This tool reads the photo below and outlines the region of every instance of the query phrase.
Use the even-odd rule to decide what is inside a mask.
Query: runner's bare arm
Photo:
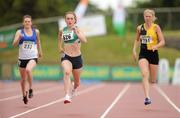
[[[14,47],[18,45],[18,44],[21,39],[21,31],[19,29],[16,33],[12,44]]]
[[[136,50],[137,48],[140,44],[140,38],[139,40],[140,36],[140,26],[138,26],[136,32],[136,38],[134,42],[133,49],[133,57],[135,61],[137,61],[137,57]]]
[[[59,52],[64,52],[64,49],[62,47],[63,43],[62,38],[62,30],[60,30],[58,34],[58,48]]]
[[[154,51],[159,49],[157,48],[159,48],[165,45],[165,42],[163,34],[160,27],[158,26],[160,25],[157,25],[156,30],[158,36],[158,40],[159,40],[158,44],[154,46],[152,46],[152,50]]]
[[[36,29],[37,39],[37,43],[38,55],[40,57],[42,57],[42,51],[40,37],[40,33],[38,29]]]
[[[84,34],[79,28],[75,27],[74,30],[81,42],[86,43],[87,41],[87,40]]]

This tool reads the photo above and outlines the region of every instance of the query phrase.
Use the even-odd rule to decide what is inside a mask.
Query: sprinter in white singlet
[[[21,82],[20,80],[23,97],[23,100],[26,105],[28,103],[28,99],[27,96],[30,98],[34,97],[33,96],[32,82],[33,78],[32,73],[33,68],[36,66],[38,59],[38,58],[42,57],[42,52],[41,47],[39,34],[39,30],[32,27],[32,19],[30,15],[25,15],[23,18],[23,27],[18,30],[17,31],[15,35],[14,41],[13,42],[13,46],[19,46],[19,51],[18,64],[21,77]],[[26,87],[26,78],[28,78],[29,89],[27,92]]]

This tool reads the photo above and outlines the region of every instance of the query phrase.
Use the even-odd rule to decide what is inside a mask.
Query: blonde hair
[[[72,11],[69,11],[65,13],[65,19],[68,14],[72,14],[74,16],[75,22],[76,24],[77,22],[77,18],[76,14]]]
[[[151,9],[147,9],[145,10],[144,11],[144,16],[146,13],[150,13],[151,14],[153,18],[153,23],[157,18],[155,15],[155,11]]]

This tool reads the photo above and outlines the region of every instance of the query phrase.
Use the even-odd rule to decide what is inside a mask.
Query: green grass
[[[82,44],[82,54],[84,59],[84,63],[87,65],[121,65],[119,66],[126,65],[134,65],[138,64],[134,62],[132,58],[132,48],[135,37],[135,34],[131,33],[127,33],[129,34],[123,38],[119,38],[117,35],[113,34],[103,36],[93,37],[88,38],[88,42],[84,44]],[[53,35],[47,35],[42,33],[41,35],[41,39],[43,54],[43,58],[38,62],[41,64],[59,64],[60,58],[60,54],[59,56],[57,45],[57,36]],[[15,48],[0,52],[1,53],[0,58],[0,63],[13,63],[13,64],[17,62],[18,49],[17,47]],[[177,50],[172,48],[168,48],[164,47],[159,50],[160,56],[160,58],[167,58],[169,61],[171,66],[173,66],[176,58],[180,56],[180,51]],[[172,32],[170,32],[170,37],[172,34]],[[165,33],[166,36],[169,33]],[[177,35],[179,34],[178,32]]]
[[[110,36],[93,37],[88,39],[88,43],[84,45],[83,46],[82,51],[85,58],[86,63],[93,64],[105,64],[109,65],[126,64],[132,64],[131,60],[131,56],[130,54],[131,52],[132,42],[133,41],[127,40],[131,38],[120,38],[115,35],[108,35]]]
[[[180,31],[163,31],[164,36],[167,37],[172,37],[176,38],[180,40],[179,36],[180,38]]]

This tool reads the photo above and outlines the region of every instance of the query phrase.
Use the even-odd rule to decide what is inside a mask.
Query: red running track
[[[64,94],[62,82],[54,82],[50,81],[42,82],[34,82],[34,98],[30,99],[27,105],[23,104],[20,86],[19,82],[8,82],[0,81],[0,118],[180,118],[180,86],[164,85],[155,85],[151,87],[150,96],[151,94],[152,104],[146,108],[143,103],[144,99],[144,96],[141,84],[139,83],[104,82],[92,83],[83,83],[80,87],[77,92],[77,96],[74,97],[72,103],[68,104],[63,103]]]

